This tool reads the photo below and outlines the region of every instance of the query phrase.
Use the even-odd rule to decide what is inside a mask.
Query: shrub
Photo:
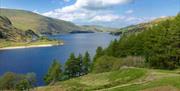
[[[127,57],[122,59],[123,62],[122,63],[123,66],[134,67],[144,67],[145,65],[145,58],[140,56],[127,56]]]
[[[119,59],[118,59],[114,57],[106,56],[101,56],[103,57],[99,57],[94,64],[93,71],[93,72],[97,73],[106,72],[113,70],[114,68],[113,67],[115,63],[116,65],[117,61],[120,66],[120,62]]]
[[[33,73],[29,73],[25,75],[16,74],[11,72],[8,72],[6,73],[2,76],[0,78],[0,90],[18,90],[22,91],[27,90],[34,87],[36,83],[34,82],[36,81],[35,74]]]

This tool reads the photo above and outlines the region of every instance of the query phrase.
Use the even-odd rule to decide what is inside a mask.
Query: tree
[[[27,79],[31,87],[32,88],[36,86],[36,74],[34,73],[27,73],[26,75],[26,79]]]
[[[99,46],[96,50],[96,53],[93,59],[93,61],[91,67],[91,71],[93,68],[95,62],[97,61],[95,60],[102,56],[104,55],[104,53],[103,48]]]
[[[118,42],[116,38],[115,40],[111,42],[111,43],[107,49],[108,51],[107,50],[107,55],[111,56],[118,57],[118,51],[119,53],[118,47],[118,45],[119,47]]]
[[[80,55],[76,58],[76,64],[74,65],[76,65],[75,69],[77,69],[77,73],[76,71],[77,75],[77,76],[81,76],[83,73],[83,69],[82,68],[83,64],[81,63],[83,63],[83,59],[82,54],[78,54]]]
[[[0,79],[0,89],[5,89],[10,90],[11,89],[15,89],[15,83],[14,83],[16,78],[16,74],[15,74],[11,72],[8,72],[4,74]]]
[[[52,84],[56,82],[57,81],[61,80],[62,73],[61,64],[56,60],[54,60],[48,71],[49,72],[45,75],[44,80],[46,84],[48,84],[52,83]]]
[[[3,90],[17,90],[22,91],[27,90],[34,87],[36,83],[36,78],[34,73],[27,73],[26,75],[11,73],[13,72],[8,72],[6,73],[2,76],[0,78],[0,89]]]
[[[65,66],[65,72],[64,72],[68,77],[69,78],[76,77],[77,75],[76,71],[77,73],[77,67],[76,63],[77,65],[76,59],[74,53],[71,53],[69,59],[66,61]]]
[[[91,61],[90,56],[88,52],[86,52],[83,58],[82,66],[83,64],[82,68],[83,72],[83,74],[86,74],[90,72]]]
[[[22,91],[29,90],[31,88],[31,84],[30,83],[27,79],[25,79],[21,80],[16,86],[16,88],[18,91]]]
[[[97,60],[96,59],[104,54],[103,49],[103,48],[99,46],[96,50],[96,55],[94,57],[93,61]]]

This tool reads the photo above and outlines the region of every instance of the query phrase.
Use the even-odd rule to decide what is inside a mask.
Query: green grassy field
[[[154,89],[159,89],[155,91],[163,91],[161,90],[166,89],[168,91],[179,91],[180,89],[180,70],[171,71],[161,70],[157,70],[138,68],[124,68],[118,71],[107,72],[103,73],[95,74],[92,73],[82,77],[76,78],[61,82],[59,82],[52,86],[39,87],[34,90],[39,91],[90,91],[94,90],[101,91],[141,91],[154,91]]]

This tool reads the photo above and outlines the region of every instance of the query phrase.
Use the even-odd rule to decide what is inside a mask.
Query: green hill
[[[24,42],[30,40],[31,40],[30,36],[26,36],[29,34],[27,34],[21,30],[13,26],[10,20],[6,17],[0,16],[0,39],[3,40],[3,39],[9,41],[20,42]]]
[[[150,22],[142,23],[136,25],[132,25],[125,27],[121,28],[118,30],[112,32],[112,34],[116,34],[120,33],[121,35],[121,33],[128,34],[138,33],[143,31],[144,30],[148,28],[150,28],[159,24],[160,22],[165,21],[169,19],[173,19],[175,17],[167,17],[163,18],[159,18],[151,21]]]
[[[36,32],[37,33],[51,33],[49,34],[65,33],[75,30],[80,30],[80,27],[70,22],[65,21],[56,19],[43,16],[32,12],[23,10],[7,9],[2,9],[1,7],[0,12],[0,16],[5,16],[9,18],[12,22],[13,25],[18,28],[23,30],[27,30],[30,29]]]
[[[47,38],[41,37],[37,34],[31,30],[30,29],[25,31],[22,30],[18,28],[13,26],[12,22],[6,17],[4,16],[0,16],[0,48],[8,47],[27,46],[36,45],[49,44],[56,45],[60,43],[60,41],[52,40],[51,40]]]
[[[93,90],[100,91],[141,91],[139,90],[146,91],[155,91],[153,90],[148,90],[150,89],[154,89],[158,88],[160,89],[156,91],[162,91],[163,89],[163,87],[167,86],[166,88],[171,90],[167,90],[169,91],[178,91],[179,88],[180,90],[180,75],[178,70],[174,71],[154,70],[139,68],[122,68],[121,70],[108,72],[95,74],[93,73],[80,77],[57,83],[55,85],[51,86],[39,87],[34,90],[37,91],[95,91]]]

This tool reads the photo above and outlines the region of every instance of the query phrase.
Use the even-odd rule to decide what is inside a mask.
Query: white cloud
[[[104,10],[105,8],[109,8],[110,6],[123,4],[131,2],[133,0],[77,0],[73,5],[62,7],[64,8],[55,9],[55,10],[43,13],[43,15],[52,17],[65,20],[70,21],[74,21],[79,19],[83,20],[84,19],[88,20],[87,19],[95,18],[93,20],[95,21],[96,20],[100,21],[100,18],[97,17],[100,15],[106,13],[106,14],[110,12],[108,10]],[[105,16],[103,17],[108,17],[108,20],[105,21],[110,21],[115,19],[116,18],[118,17],[116,16],[113,18],[109,16]],[[97,11],[94,10],[99,10]]]
[[[131,14],[135,11],[131,10],[128,10],[124,13],[129,14]]]
[[[103,22],[110,22],[117,21],[118,20],[126,18],[123,16],[116,15],[110,14],[106,14],[108,15],[98,15],[92,18],[91,21],[95,21],[98,22],[96,21]]]
[[[125,4],[130,2],[133,0],[76,0],[78,1],[74,4],[77,8],[78,7],[90,10],[104,9],[115,5]]]
[[[70,2],[70,0],[62,0],[65,2]]]
[[[43,15],[47,16],[64,20],[69,21],[70,21],[80,24],[106,24],[112,26],[110,25],[114,24],[118,26],[122,26],[119,24],[125,24],[129,25],[131,24],[135,24],[147,21],[154,19],[155,18],[147,17],[140,18],[138,17],[132,16],[132,12],[133,14],[134,12],[132,9],[125,11],[124,15],[117,14],[116,10],[111,9],[107,9],[107,8],[111,8],[113,6],[125,4],[130,2],[134,0],[77,0],[74,4],[60,8],[47,12],[43,13]]]

